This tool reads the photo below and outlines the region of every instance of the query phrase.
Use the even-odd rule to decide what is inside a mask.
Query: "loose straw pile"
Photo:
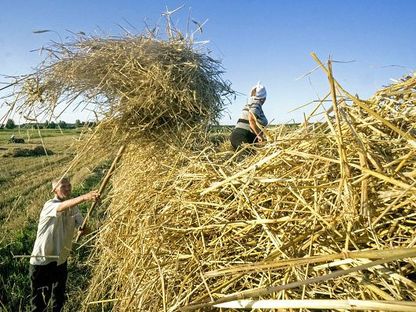
[[[208,147],[202,150],[191,140],[180,145],[170,142],[136,143],[130,145],[114,183],[113,201],[107,213],[108,219],[100,230],[96,241],[95,256],[98,261],[85,303],[87,309],[98,305],[116,311],[150,311],[205,310],[209,307],[236,308],[242,307],[328,309],[364,309],[394,311],[410,311],[415,308],[416,292],[415,272],[416,244],[415,227],[416,163],[413,130],[416,120],[414,113],[416,77],[411,77],[378,92],[366,102],[350,95],[332,77],[331,66],[325,66],[316,58],[327,75],[331,86],[332,107],[326,111],[320,102],[314,115],[324,115],[323,122],[307,123],[295,131],[286,131],[280,127],[268,131],[269,142],[265,146],[237,154]]]

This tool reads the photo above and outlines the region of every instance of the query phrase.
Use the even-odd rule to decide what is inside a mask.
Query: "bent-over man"
[[[257,124],[257,123],[266,128],[268,121],[263,111],[262,107],[266,100],[267,93],[265,87],[258,82],[251,90],[249,101],[242,110],[242,114],[230,136],[230,141],[235,151],[244,143],[261,143],[265,141],[264,134]]]

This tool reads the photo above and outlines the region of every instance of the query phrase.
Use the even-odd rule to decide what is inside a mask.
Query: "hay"
[[[178,33],[173,37],[164,40],[144,35],[120,37],[100,38],[82,36],[76,37],[70,42],[52,45],[42,49],[49,54],[36,72],[11,84],[13,90],[10,110],[14,110],[31,120],[39,120],[43,118],[56,119],[67,109],[93,110],[99,120],[100,129],[95,136],[102,138],[97,144],[111,145],[113,143],[120,147],[120,140],[128,141],[134,138],[165,135],[171,132],[180,132],[196,126],[207,126],[218,119],[228,101],[227,97],[233,94],[229,83],[221,79],[223,71],[220,62],[215,60],[205,53],[203,46],[199,47]]]
[[[17,148],[19,147],[9,148],[3,155],[3,157],[26,157],[51,155],[55,154],[50,150],[41,145],[37,145],[29,148]]]
[[[325,66],[315,57],[328,77],[333,105],[326,111],[321,102],[298,130],[289,131],[279,128],[267,131],[269,141],[266,146],[251,149],[249,154],[220,151],[209,143],[199,125],[215,120],[223,108],[223,96],[230,95],[229,85],[221,80],[219,64],[207,56],[194,51],[186,40],[176,37],[165,41],[140,36],[125,38],[105,39],[80,37],[74,44],[60,45],[48,49],[54,62],[44,64],[36,74],[13,84],[20,88],[13,106],[24,114],[38,116],[42,113],[54,114],[61,105],[93,105],[96,112],[104,117],[85,146],[95,142],[113,148],[125,144],[127,148],[113,181],[112,201],[106,214],[107,218],[94,237],[89,238],[96,244],[90,261],[95,271],[85,299],[84,310],[94,308],[119,311],[148,311],[205,310],[215,305],[245,298],[258,299],[305,300],[305,309],[315,299],[322,299],[321,307],[348,306],[348,299],[359,299],[363,308],[369,302],[378,303],[373,308],[399,309],[416,300],[415,263],[415,149],[414,128],[416,118],[414,114],[416,77],[412,77],[381,90],[366,102],[349,94],[332,77],[331,66]],[[321,123],[309,123],[309,118],[320,114],[325,117]],[[91,156],[89,146],[81,152]]]
[[[213,306],[230,306],[234,300],[263,298],[295,301],[292,305],[287,301],[287,307],[326,308],[349,305],[345,300],[356,299],[357,306],[364,308],[401,310],[416,299],[415,269],[416,265],[415,208],[416,183],[415,178],[415,156],[412,132],[416,119],[415,115],[402,113],[414,107],[416,75],[380,91],[366,102],[351,96],[333,78],[329,67],[322,65],[332,87],[333,108],[325,110],[320,102],[316,115],[323,114],[325,119],[322,123],[306,123],[297,130],[287,131],[279,127],[268,131],[269,142],[247,156],[235,155],[227,151],[219,151],[207,143],[205,149],[195,148],[192,141],[179,145],[172,142],[136,142],[129,146],[114,182],[113,200],[107,213],[109,218],[97,234],[95,252],[97,261],[86,302],[86,309],[97,306],[118,311],[148,311],[205,310]]]

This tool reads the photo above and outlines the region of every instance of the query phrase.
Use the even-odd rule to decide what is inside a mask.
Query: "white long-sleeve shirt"
[[[30,261],[31,265],[45,265],[56,260],[58,265],[64,263],[67,259],[71,250],[75,227],[82,226],[83,218],[77,207],[73,207],[61,212],[57,212],[57,208],[61,202],[57,197],[46,202],[41,212],[39,222],[36,239]]]

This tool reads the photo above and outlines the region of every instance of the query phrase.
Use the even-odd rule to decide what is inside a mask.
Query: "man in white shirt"
[[[32,312],[45,311],[52,295],[52,301],[53,311],[61,311],[65,301],[65,292],[67,276],[67,261],[71,248],[75,227],[79,228],[82,224],[83,218],[76,205],[86,201],[94,201],[98,199],[99,195],[98,191],[92,191],[86,194],[70,199],[71,191],[71,185],[68,178],[56,179],[52,181],[52,189],[55,194],[54,198],[46,202],[41,212],[38,227],[37,235],[30,261],[31,296]],[[80,229],[81,234],[85,229]]]

